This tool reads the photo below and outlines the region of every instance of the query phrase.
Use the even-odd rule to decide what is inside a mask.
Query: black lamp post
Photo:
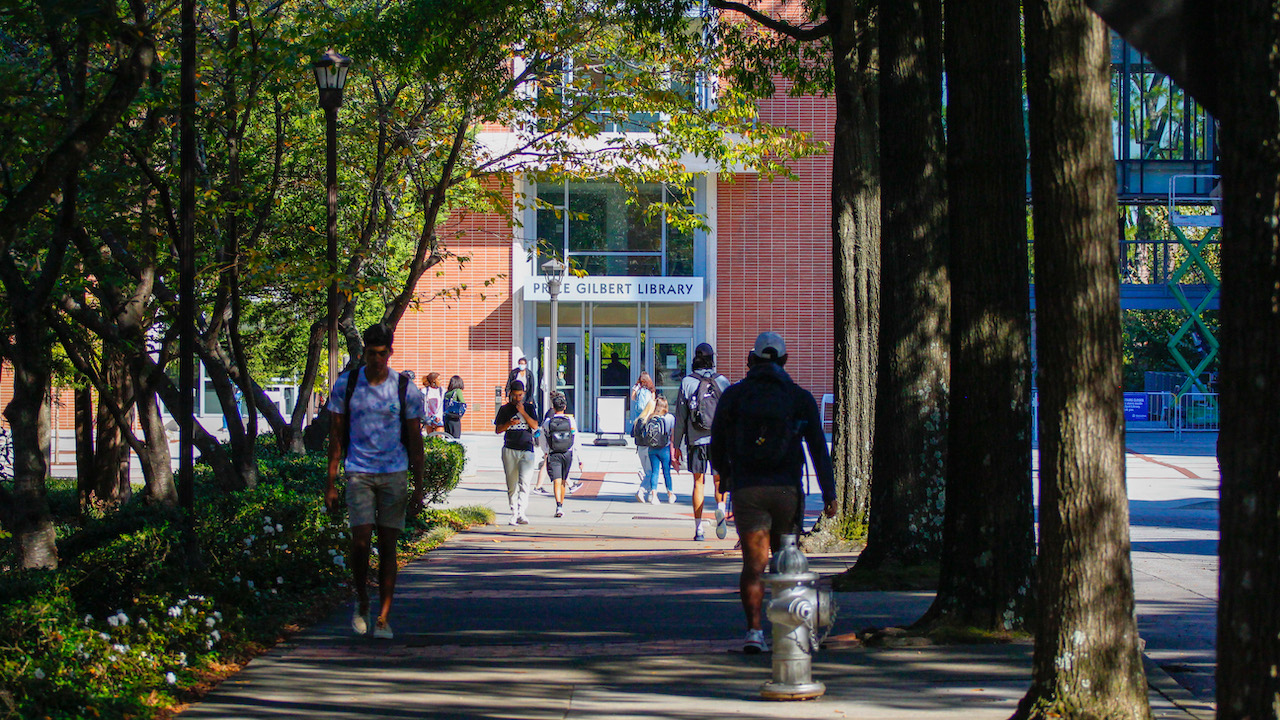
[[[558,298],[562,285],[563,275],[566,265],[557,259],[553,258],[541,265],[546,275],[548,290],[550,297],[550,336],[549,341],[551,358],[548,369],[548,377],[544,385],[548,390],[548,404],[552,395],[556,392],[558,380],[558,348],[557,341],[558,319]]]
[[[312,62],[319,96],[319,105],[325,111],[326,125],[327,241],[327,261],[330,280],[327,303],[328,365],[330,387],[335,382],[338,371],[338,304],[337,281],[338,268],[337,257],[337,139],[336,135],[337,111],[341,104],[349,67],[352,61],[331,48]]]

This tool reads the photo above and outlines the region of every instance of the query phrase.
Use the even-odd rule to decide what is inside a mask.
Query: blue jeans
[[[658,484],[658,476],[659,468],[664,473],[667,492],[673,492],[671,473],[671,449],[669,445],[661,448],[649,448],[649,466],[648,483],[650,491],[657,492]]]

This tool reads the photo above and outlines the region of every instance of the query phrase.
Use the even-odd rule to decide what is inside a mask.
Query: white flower
[[[211,637],[215,642],[220,641],[221,637],[219,632],[215,628],[210,634]]]
[[[264,522],[268,524],[272,523],[272,519],[269,515],[264,518]]]
[[[178,660],[181,665],[185,667],[187,663],[187,657],[184,651],[178,654]]]
[[[145,618],[139,618],[138,623],[139,627],[146,628],[149,624]]]
[[[253,543],[253,539],[251,538],[247,538],[243,541],[246,547],[251,547]]]
[[[332,548],[328,550],[328,554],[332,557],[337,555],[337,550]]]
[[[90,614],[86,614],[84,618],[84,624],[87,625],[91,624],[93,620],[93,616]]]
[[[213,628],[216,624],[216,620],[212,617],[206,618],[206,627]]]
[[[284,580],[282,576],[278,576],[276,579],[277,584],[283,584]]]
[[[271,591],[272,594],[278,594],[278,590],[274,588]]]
[[[212,649],[213,645],[214,644],[212,640],[206,640],[205,644],[207,649]]]
[[[173,606],[167,609],[168,615],[174,618],[178,618],[182,613],[181,607],[177,606]]]
[[[246,582],[248,589],[254,589],[255,585],[254,581],[250,580]]]
[[[43,670],[39,668],[37,668],[34,673],[35,679],[39,680],[43,680],[46,676]]]
[[[119,620],[118,616],[113,615],[108,617],[107,620],[108,624],[113,627],[117,627],[119,624]]]
[[[171,672],[167,672],[165,676],[165,680],[166,680],[168,684],[175,684],[177,679],[175,673]]]
[[[242,581],[239,575],[235,575],[232,579],[232,582],[238,583]]]
[[[271,526],[264,526],[263,531],[267,534],[274,534],[275,532],[275,528]]]
[[[339,555],[334,557],[334,564],[340,567],[345,567],[345,558]]]
[[[223,616],[221,612],[220,611],[216,611],[212,614],[217,620],[221,621]]]
[[[102,640],[106,641],[110,640],[110,636],[106,633],[104,632],[100,632],[99,635]]]
[[[287,543],[280,546],[279,545],[279,549],[283,550],[287,550],[289,549],[289,545]]]
[[[113,644],[112,649],[116,652],[120,654],[126,654],[129,652],[129,648],[127,645],[119,644]]]

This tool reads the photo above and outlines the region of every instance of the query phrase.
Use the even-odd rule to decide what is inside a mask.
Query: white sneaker
[[[646,496],[645,492],[642,488],[638,489],[635,495],[636,501],[640,503],[646,503]]]
[[[526,525],[531,523],[525,516],[521,515],[520,517],[516,518],[516,523],[522,525]]]
[[[747,654],[757,654],[768,651],[768,647],[762,630],[756,629],[747,631],[744,641],[743,652]]]
[[[388,622],[379,618],[373,630],[373,637],[377,639],[382,639],[389,640],[393,639],[394,634]]]
[[[673,492],[668,492],[668,497],[667,499],[669,504],[676,504],[677,500],[677,495]]]
[[[718,539],[725,539],[727,535],[727,518],[725,510],[721,507],[717,507],[715,515],[716,519],[716,527],[715,531]]]
[[[661,500],[658,491],[655,490],[650,493],[650,503],[656,505],[661,504]]]
[[[518,516],[513,514],[509,520],[508,525],[514,526],[519,524],[518,520]]]
[[[353,610],[351,621],[351,626],[353,631],[356,635],[363,636],[368,633],[368,622],[366,617],[367,611],[361,613],[358,602]]]

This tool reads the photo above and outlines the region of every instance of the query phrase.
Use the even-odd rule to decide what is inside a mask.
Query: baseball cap
[[[784,340],[779,334],[770,331],[760,332],[757,337],[752,352],[758,359],[773,360],[786,356],[787,352]]]
[[[714,348],[708,343],[703,342],[698,345],[695,350],[695,355],[711,358],[714,358]]]

